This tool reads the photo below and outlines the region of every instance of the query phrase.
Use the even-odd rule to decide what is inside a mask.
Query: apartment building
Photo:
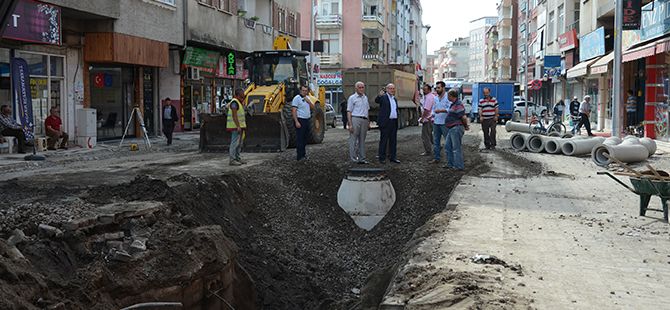
[[[447,42],[447,44],[435,52],[437,56],[437,69],[433,76],[434,81],[444,81],[452,79],[469,79],[470,70],[469,66],[470,52],[470,38],[458,38],[454,40]]]
[[[497,8],[498,14],[498,22],[487,31],[488,72],[487,77],[487,81],[498,82],[505,82],[516,81],[517,69],[516,71],[517,59],[517,46],[518,38],[516,29],[518,28],[517,7],[517,0],[504,0],[499,3]]]
[[[476,82],[482,82],[486,81],[486,67],[488,59],[487,58],[487,45],[485,36],[490,27],[497,25],[498,17],[481,17],[470,22],[469,43],[470,50],[469,51],[469,78]]]
[[[430,85],[434,85],[437,80],[436,81],[435,75],[437,75],[439,64],[438,59],[438,55],[434,54],[428,54],[426,57],[426,63],[423,67],[425,70],[424,78],[424,82]]]

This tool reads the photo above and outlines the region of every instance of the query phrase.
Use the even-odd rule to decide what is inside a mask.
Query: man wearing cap
[[[590,95],[585,95],[584,100],[581,104],[579,108],[579,112],[580,120],[579,124],[577,126],[577,130],[578,132],[583,124],[587,130],[588,136],[594,136],[591,131],[589,116],[591,112],[590,99]]]

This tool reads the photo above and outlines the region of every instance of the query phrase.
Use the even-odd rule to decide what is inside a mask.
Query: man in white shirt
[[[311,117],[311,110],[315,110],[315,106],[307,96],[309,91],[307,85],[300,86],[300,93],[293,98],[292,105],[292,113],[297,136],[296,140],[297,160],[308,159],[312,159],[306,156],[306,152],[305,148],[309,137],[310,125],[309,121]]]
[[[431,113],[433,109],[433,105],[435,100],[435,95],[432,91],[432,87],[426,83],[422,88],[424,94],[423,111],[422,115],[419,121],[422,125],[422,141],[424,148],[424,152],[419,155],[421,156],[431,156],[433,149],[433,117]]]
[[[591,127],[590,123],[589,116],[591,112],[590,99],[590,95],[585,95],[584,100],[581,104],[579,108],[579,112],[580,120],[579,124],[577,126],[577,130],[578,132],[583,124],[587,130],[588,136],[594,136],[591,131]]]
[[[370,128],[370,126],[368,114],[370,109],[368,99],[364,93],[365,87],[364,83],[360,81],[355,84],[355,91],[357,92],[349,97],[347,103],[347,119],[349,124],[350,138],[350,160],[355,163],[356,162],[360,164],[369,164],[365,159],[365,141],[367,132]]]

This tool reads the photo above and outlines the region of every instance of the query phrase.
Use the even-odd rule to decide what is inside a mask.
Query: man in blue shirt
[[[445,83],[441,81],[436,83],[436,88],[437,95],[434,101],[434,107],[432,113],[434,117],[433,124],[433,149],[434,159],[428,163],[435,164],[440,162],[441,148],[441,140],[443,136],[446,140],[449,129],[445,126],[445,122],[451,102],[450,102],[446,93]]]
[[[304,85],[300,87],[300,93],[293,98],[292,105],[292,113],[297,136],[296,140],[297,160],[308,159],[312,159],[306,156],[306,152],[305,148],[309,137],[310,125],[309,121],[311,116],[311,110],[315,110],[315,106],[308,97],[308,87]]]

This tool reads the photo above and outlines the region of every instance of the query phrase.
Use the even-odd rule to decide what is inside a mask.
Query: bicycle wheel
[[[529,130],[530,134],[541,134],[545,132],[546,130],[538,119],[534,119],[536,120],[532,120],[529,125]]]
[[[566,126],[564,124],[560,123],[554,123],[550,125],[548,129],[548,132],[558,132],[559,134],[563,134],[567,132]]]

